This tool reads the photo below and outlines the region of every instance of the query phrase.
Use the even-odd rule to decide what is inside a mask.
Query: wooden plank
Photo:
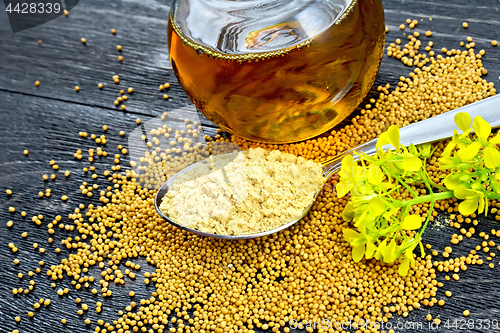
[[[145,271],[155,270],[143,258],[137,261],[143,268],[135,281],[127,280],[125,286],[113,287],[113,297],[103,300],[101,296],[92,295],[90,289],[99,288],[98,279],[89,290],[76,292],[67,279],[57,282],[57,289],[50,286],[51,280],[42,274],[35,274],[36,287],[29,295],[13,296],[12,288],[28,288],[28,270],[35,270],[40,260],[45,261],[45,268],[57,264],[70,253],[60,241],[70,236],[75,237],[75,233],[57,229],[56,233],[51,236],[55,242],[48,244],[47,224],[57,215],[63,216],[62,224],[74,224],[66,217],[80,204],[99,204],[98,199],[88,199],[81,194],[79,188],[82,182],[94,182],[90,176],[93,172],[83,173],[82,168],[90,164],[86,161],[88,149],[98,146],[89,138],[83,138],[78,135],[80,131],[107,136],[107,144],[102,148],[110,153],[107,158],[98,158],[94,163],[98,176],[97,183],[102,187],[111,185],[102,174],[113,165],[113,155],[119,152],[116,145],[128,146],[128,134],[137,127],[136,115],[37,97],[0,92],[1,106],[0,123],[9,129],[0,131],[0,190],[0,237],[2,244],[0,251],[0,314],[3,326],[0,332],[9,332],[15,328],[23,332],[87,332],[91,329],[82,322],[86,317],[92,318],[94,327],[98,318],[108,321],[116,320],[118,309],[123,309],[131,302],[128,292],[133,289],[136,293],[136,299],[149,298],[154,289],[153,284],[145,286],[141,277]],[[77,313],[78,307],[74,301],[78,296],[90,306],[89,314],[81,317]],[[32,305],[40,298],[53,300],[49,308],[35,311]],[[31,220],[31,216],[41,214],[45,217],[41,226],[36,226]],[[60,298],[55,290],[66,287],[71,290],[68,297]],[[53,191],[50,198],[38,198],[37,193],[49,188]],[[47,250],[43,255],[31,247],[35,241]],[[96,301],[103,301],[103,313],[95,314]],[[12,241],[20,250],[14,255],[6,245]],[[79,148],[86,157],[80,161],[72,157]],[[42,174],[57,174],[56,180],[43,181]],[[187,117],[194,121],[194,115],[183,112],[178,118],[182,121]],[[49,160],[54,160],[60,168],[56,173],[49,164]],[[94,267],[89,272],[96,277],[100,276],[100,270]],[[127,167],[129,161],[127,155],[122,158],[122,166]],[[36,316],[28,321],[27,311],[34,311]],[[14,317],[19,315],[24,319],[17,325],[14,321]],[[13,228],[7,228],[6,223],[9,219],[15,222]],[[67,318],[69,325],[61,325],[60,318]],[[60,201],[61,195],[67,195],[70,199],[66,202]],[[13,195],[8,197],[5,193],[6,188],[12,189]],[[13,214],[7,211],[11,205],[18,210]],[[12,264],[15,257],[22,262],[18,265]],[[72,172],[67,179],[63,174],[65,170]],[[208,128],[208,135],[215,135],[215,130]],[[20,211],[27,211],[27,218],[21,217]],[[28,232],[28,238],[21,238],[21,232]],[[54,252],[56,247],[62,248],[61,255]],[[23,280],[16,277],[20,271],[24,274]],[[146,122],[152,117],[143,116],[141,121]],[[101,128],[105,123],[109,128],[106,132]],[[30,152],[26,157],[22,152],[25,148]],[[123,130],[127,135],[123,137],[118,134]]]
[[[73,160],[72,154],[78,149],[87,150],[96,145],[77,135],[80,130],[102,135],[102,124],[109,125],[107,151],[115,153],[117,145],[128,143],[117,134],[121,130],[129,132],[136,128],[135,119],[139,116],[144,120],[190,103],[176,81],[168,61],[166,22],[169,1],[106,1],[84,0],[71,11],[69,17],[62,17],[37,28],[15,34],[11,34],[6,15],[0,15],[0,121],[2,127],[0,134],[0,197],[0,237],[3,241],[0,251],[0,315],[3,325],[0,331],[10,331],[16,327],[23,332],[86,332],[90,330],[76,313],[78,308],[73,299],[80,297],[92,307],[89,316],[95,325],[96,317],[109,321],[117,319],[117,311],[127,305],[129,290],[135,290],[137,299],[148,297],[155,287],[146,287],[138,278],[136,282],[128,281],[124,287],[113,288],[113,297],[103,301],[103,313],[96,315],[93,306],[101,298],[86,291],[75,292],[70,286],[70,297],[58,298],[47,277],[37,277],[35,291],[27,296],[12,296],[12,288],[27,287],[27,278],[19,280],[16,273],[36,268],[40,259],[48,265],[56,264],[70,252],[63,250],[59,256],[53,252],[63,238],[77,235],[71,232],[57,231],[52,245],[46,243],[48,236],[45,225],[58,213],[65,217],[81,202],[91,202],[79,194],[78,185],[90,178],[80,170],[85,163]],[[494,82],[500,74],[498,63],[499,50],[490,44],[490,40],[499,37],[498,2],[470,1],[408,1],[386,0],[384,4],[388,26],[387,45],[397,38],[406,38],[410,30],[400,31],[398,27],[407,18],[420,20],[415,32],[433,31],[432,38],[422,37],[423,44],[428,40],[434,41],[436,52],[442,47],[455,48],[468,34],[474,38],[477,50],[484,48],[487,53],[482,62],[490,73],[485,77]],[[454,295],[444,307],[434,307],[431,312],[443,320],[461,319],[461,310],[470,309],[474,319],[498,319],[500,304],[496,290],[499,280],[496,269],[473,266],[461,274],[460,282],[447,282],[439,275],[445,286],[439,290],[437,298],[444,298],[444,290],[451,290]],[[397,83],[400,76],[408,74],[411,70],[398,61],[384,57],[376,84]],[[434,225],[426,232],[426,241],[440,250],[449,244],[444,236],[460,232],[445,225],[447,221],[441,220],[442,227]],[[481,218],[475,235],[453,250],[462,256],[482,241],[476,234],[499,227],[489,218]],[[125,113],[112,104],[119,93],[119,89],[134,88]],[[33,319],[27,320],[26,312],[33,310],[32,304],[41,297],[53,299],[51,307],[37,312]],[[427,308],[412,312],[405,322],[423,322],[423,332],[433,332],[424,319]],[[40,175],[53,173],[48,163],[53,158],[61,168],[55,181],[43,182]],[[170,100],[164,100],[158,84],[170,82]],[[113,163],[109,157],[96,162],[99,174]],[[29,219],[34,214],[44,214],[44,226],[37,227]],[[38,199],[33,195],[50,187],[54,193],[51,198]],[[6,212],[9,205],[28,212],[28,218]],[[43,255],[32,251],[33,241],[43,245],[48,251]],[[7,246],[7,242],[14,242],[21,250],[14,257]],[[123,46],[124,63],[118,63],[117,43]],[[122,78],[119,85],[113,84],[112,77],[116,73]],[[4,193],[5,188],[11,188],[15,193],[9,199]],[[66,204],[58,200],[63,193],[71,198]],[[19,326],[12,320],[18,314],[24,319]],[[493,329],[467,329],[472,332],[493,332]],[[139,260],[143,271],[153,269],[143,261]],[[60,173],[65,170],[73,171],[68,180]],[[64,279],[56,289],[68,286],[70,280]],[[11,230],[4,225],[9,220],[16,222]],[[16,257],[21,259],[19,268],[11,262]],[[70,324],[63,326],[59,321],[64,316]],[[26,240],[19,235],[25,230],[30,234]],[[102,91],[97,88],[98,81],[106,85]],[[460,26],[466,20],[470,27],[465,30]],[[391,323],[403,322],[403,318],[394,318]],[[82,89],[78,94],[73,90],[76,84]],[[87,38],[87,45],[82,45],[80,37]],[[41,80],[40,88],[33,85],[35,80]],[[115,37],[110,32],[111,28],[118,29]],[[25,148],[31,151],[27,157],[22,152]],[[98,182],[103,185],[107,182],[100,177]],[[409,328],[396,331],[415,332]],[[93,270],[91,274],[98,275],[100,270]],[[42,46],[36,42],[43,39]]]

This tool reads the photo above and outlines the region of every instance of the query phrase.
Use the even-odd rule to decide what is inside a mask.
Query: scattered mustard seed
[[[40,80],[39,82],[38,80],[34,82],[35,86],[37,86],[37,88],[40,84]]]
[[[80,91],[80,87],[79,86],[75,86],[75,88],[74,88],[76,92],[79,92]]]
[[[11,191],[13,190],[7,189],[6,192],[7,195],[12,195],[13,192]]]
[[[463,28],[468,28],[468,23],[467,22],[463,22],[462,24]]]
[[[103,84],[102,83],[98,83],[98,87],[99,89],[103,89]]]
[[[83,38],[82,36],[81,41],[83,44],[86,44],[86,40],[87,42],[86,38]]]

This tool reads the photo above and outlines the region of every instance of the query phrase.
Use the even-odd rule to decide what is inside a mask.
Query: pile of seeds
[[[46,268],[42,262],[35,271],[40,272],[43,267],[54,282],[69,276],[75,289],[91,288],[96,277],[89,275],[89,267],[96,265],[101,269],[100,289],[93,288],[91,293],[111,296],[114,285],[124,284],[124,276],[135,278],[140,266],[133,263],[133,258],[144,257],[156,270],[143,273],[145,284],[154,283],[156,288],[150,298],[130,303],[115,321],[108,323],[98,320],[94,332],[214,332],[218,333],[253,332],[257,329],[290,332],[290,321],[317,322],[326,318],[339,323],[362,319],[373,323],[387,322],[395,313],[407,317],[409,312],[422,306],[444,305],[446,301],[437,299],[437,290],[444,285],[436,280],[437,271],[448,273],[447,279],[459,280],[459,273],[472,264],[484,264],[478,252],[488,253],[487,261],[493,263],[495,244],[487,233],[480,235],[485,241],[466,257],[451,258],[453,251],[449,247],[441,254],[446,260],[433,260],[439,253],[435,250],[424,258],[416,258],[416,265],[405,278],[398,275],[396,267],[373,260],[356,263],[352,260],[350,246],[342,238],[342,230],[349,225],[342,219],[342,212],[348,198],[336,198],[334,190],[337,178],[331,178],[317,199],[308,215],[292,227],[271,236],[236,242],[199,237],[176,228],[164,222],[154,211],[154,186],[185,165],[203,158],[213,150],[209,145],[167,160],[157,151],[145,156],[140,162],[147,167],[139,174],[128,169],[121,175],[120,158],[115,155],[115,166],[103,173],[113,185],[98,194],[103,206],[81,205],[69,216],[74,225],[63,224],[60,215],[47,225],[49,235],[57,228],[69,230],[76,228],[81,235],[63,240],[62,245],[75,251],[59,264]],[[233,136],[232,140],[244,149],[260,146],[268,150],[277,149],[317,161],[323,161],[345,150],[376,137],[392,124],[403,126],[495,94],[494,86],[481,78],[484,73],[480,59],[470,46],[469,51],[446,50],[445,56],[419,56],[417,36],[413,36],[403,50],[391,45],[387,51],[409,65],[418,66],[409,78],[402,78],[395,90],[389,92],[389,86],[379,87],[379,100],[371,100],[351,124],[327,137],[289,145],[266,145],[247,141]],[[436,203],[436,208],[449,212],[452,225],[461,231],[451,237],[451,243],[456,244],[476,232],[470,225],[478,225],[474,213],[470,217],[458,215],[458,203],[455,198]],[[445,145],[440,142],[432,158],[428,159],[427,171],[436,181],[440,181],[437,160]],[[500,201],[490,200],[491,213],[500,221]],[[428,203],[413,207],[413,213],[426,217],[429,209]],[[90,197],[96,188],[85,183],[81,187],[82,194]],[[218,137],[206,139],[211,144],[228,140]],[[34,308],[50,304],[50,300],[39,300]],[[412,189],[425,193],[425,188],[413,183]],[[41,225],[43,216],[33,216],[33,222]],[[398,195],[403,198],[411,196],[405,188]],[[63,296],[68,293],[68,289],[59,289],[56,294]],[[89,151],[89,163],[93,162],[94,149]],[[97,155],[105,156],[107,152],[97,148]],[[500,231],[492,230],[491,236],[500,237]],[[9,244],[13,252],[17,251],[15,244]],[[99,314],[102,306],[101,302],[95,309]],[[83,159],[81,150],[74,157]],[[27,291],[12,290],[15,295]],[[119,267],[122,263],[127,267],[122,271]],[[10,206],[9,211],[14,214],[15,208]],[[95,171],[94,165],[86,170]],[[463,309],[466,317],[470,310]]]

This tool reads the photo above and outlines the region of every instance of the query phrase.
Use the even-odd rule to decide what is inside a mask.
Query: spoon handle
[[[490,124],[492,128],[500,127],[500,94],[453,110],[404,127],[400,129],[400,141],[402,145],[407,146],[413,143],[415,145],[432,142],[451,137],[456,127],[454,120],[456,114],[462,112],[467,112],[473,120],[476,116],[480,116]],[[347,151],[339,155],[333,160],[324,166],[324,175],[327,179],[336,172],[341,165],[341,161],[345,156],[354,152],[363,152],[369,155],[376,153],[376,143],[377,139],[374,139]],[[390,148],[385,145],[385,149]]]

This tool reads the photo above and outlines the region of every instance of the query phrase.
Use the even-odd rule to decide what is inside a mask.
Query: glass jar
[[[197,108],[209,119],[229,133],[251,140],[272,143],[284,143],[300,141],[316,136],[330,129],[351,113],[367,94],[375,79],[384,50],[385,32],[384,15],[381,0],[172,0],[168,28],[170,61],[178,81]]]

